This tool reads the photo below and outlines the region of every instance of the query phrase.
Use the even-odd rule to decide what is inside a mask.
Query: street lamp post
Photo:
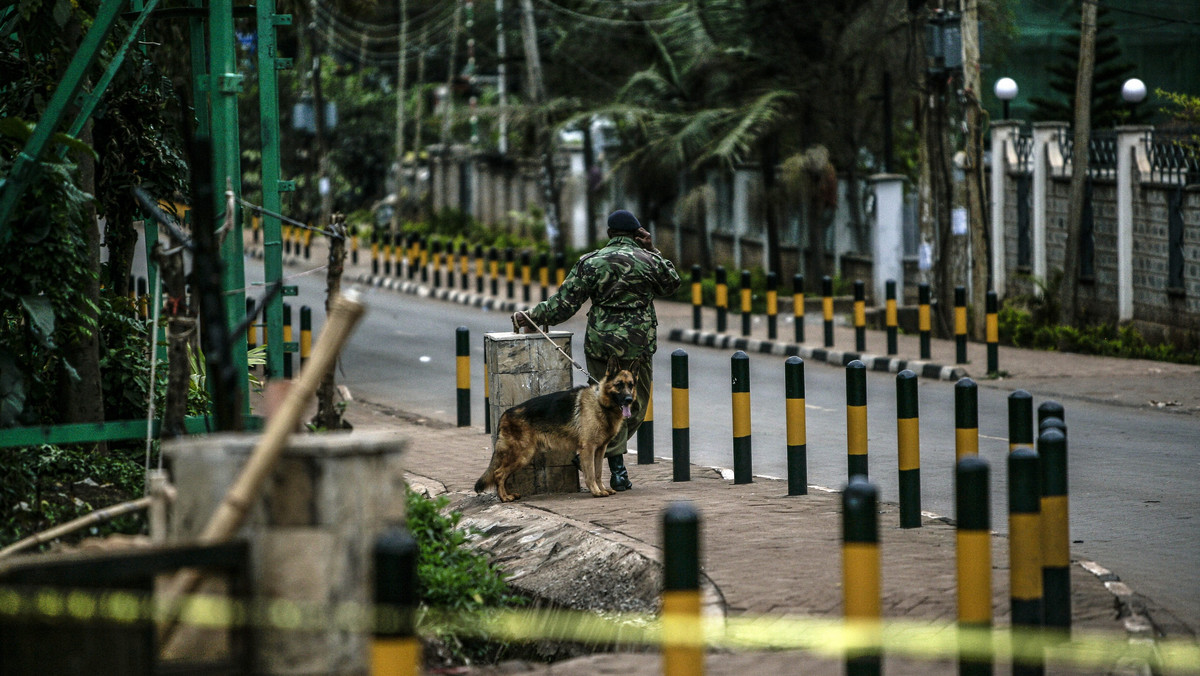
[[[1144,100],[1147,94],[1147,89],[1145,83],[1137,78],[1129,78],[1123,85],[1121,94],[1123,99],[1128,105],[1129,123],[1133,123],[1133,115],[1136,109],[1138,103]]]
[[[1002,119],[1008,120],[1010,115],[1009,107],[1011,102],[1017,95],[1019,91],[1017,83],[1011,78],[1007,77],[1003,77],[996,81],[994,88],[994,92],[997,98],[1002,101],[1003,111]]]

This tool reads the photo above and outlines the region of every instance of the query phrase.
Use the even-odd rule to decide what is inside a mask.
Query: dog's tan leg
[[[606,463],[604,454],[606,449],[606,445],[599,445],[594,452],[595,480],[597,485],[605,496],[615,494],[616,490],[605,487],[603,480],[603,468]]]
[[[497,468],[495,475],[498,496],[502,502],[510,502],[518,499],[521,495],[508,492],[506,488],[506,484],[509,474]]]
[[[594,496],[599,497],[604,495],[603,491],[595,477],[597,469],[594,454],[588,449],[582,447],[578,449],[581,464],[581,468],[587,490]]]

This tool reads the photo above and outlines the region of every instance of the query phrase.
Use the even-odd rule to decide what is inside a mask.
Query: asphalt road
[[[1101,563],[1151,602],[1159,620],[1165,611],[1192,628],[1200,627],[1200,473],[1200,417],[1063,399],[1069,431],[1071,537],[1073,556]],[[356,397],[447,422],[456,421],[455,328],[465,325],[471,332],[472,423],[483,432],[482,344],[484,332],[511,330],[507,314],[371,288],[367,293],[369,312],[345,351],[337,377]],[[730,413],[730,351],[688,345],[691,413],[691,460],[695,464],[732,468],[732,417]],[[805,365],[809,483],[838,489],[846,482],[845,370],[819,362]],[[954,402],[953,383],[919,380],[922,510],[953,517]],[[786,476],[783,357],[750,355],[753,469],[755,475]],[[897,501],[895,375],[868,372],[869,473],[884,500]],[[979,388],[980,454],[992,464],[992,528],[1006,533],[1007,389]],[[655,456],[671,456],[670,353],[682,346],[667,342],[663,331],[655,361]],[[324,278],[318,274],[293,279],[301,291],[291,303],[311,305],[318,334],[323,317]],[[574,356],[581,364],[584,314],[557,328],[575,332]],[[1033,392],[1035,408],[1046,399]],[[630,471],[636,484],[636,465]]]

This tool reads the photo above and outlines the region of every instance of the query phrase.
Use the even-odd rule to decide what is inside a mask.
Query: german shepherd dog
[[[596,497],[611,495],[617,491],[602,487],[601,474],[605,449],[630,414],[635,397],[635,377],[614,358],[609,360],[603,380],[594,386],[584,385],[535,397],[506,410],[498,420],[498,435],[489,466],[475,484],[474,489],[478,494],[495,484],[501,502],[509,502],[521,497],[508,491],[504,485],[509,476],[530,463],[536,451],[550,449],[578,451],[586,488]]]

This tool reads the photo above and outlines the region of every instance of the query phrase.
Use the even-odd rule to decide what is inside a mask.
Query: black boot
[[[623,463],[623,454],[619,454],[607,457],[611,475],[610,480],[611,487],[618,492],[632,489],[633,486],[629,478],[627,470]]]

